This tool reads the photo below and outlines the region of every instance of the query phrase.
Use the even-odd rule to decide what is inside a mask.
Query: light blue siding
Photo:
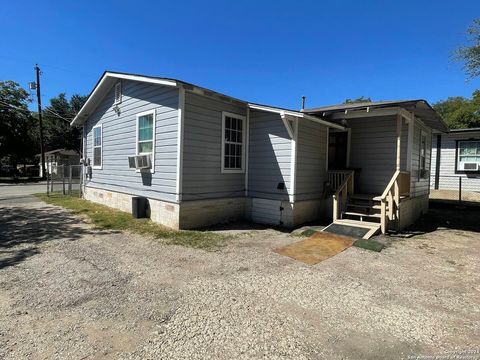
[[[378,195],[382,194],[396,170],[396,116],[348,119],[348,125],[351,129],[350,167],[359,169],[359,189],[355,189],[355,192],[369,193]],[[408,131],[407,125],[404,122],[402,127],[401,150],[401,170],[406,170]]]
[[[248,193],[249,197],[254,197],[277,200],[288,200],[288,189],[290,189],[291,159],[291,140],[283,122],[279,114],[252,110],[250,113],[250,127],[249,131],[250,135],[249,148],[249,170]],[[279,183],[285,183],[285,189],[277,189]]]
[[[321,199],[323,194],[325,181],[327,180],[326,173],[327,128],[326,126],[304,119],[299,119],[297,145],[296,187],[296,200]]]
[[[139,196],[145,196],[155,199],[169,201],[175,201],[176,197],[177,141],[178,135],[178,104],[179,94],[178,89],[165,86],[122,80],[122,101],[118,106],[121,112],[118,116],[113,109],[114,105],[114,88],[110,90],[97,108],[89,117],[86,123],[86,157],[91,159],[93,164],[92,141],[92,128],[97,125],[102,124],[103,138],[103,156],[102,169],[92,169],[92,180],[87,181],[86,185],[106,190],[117,191]],[[155,173],[141,173],[128,168],[128,156],[136,155],[136,114],[154,109],[156,114],[155,131]]]
[[[245,173],[221,173],[222,139],[222,112],[229,112],[246,117],[247,108],[245,104],[225,101],[196,94],[186,91],[185,98],[183,165],[183,179],[182,200],[196,200],[216,198],[245,196]]]
[[[462,190],[480,192],[480,174],[474,172],[462,173],[464,172],[455,173],[456,153],[457,140],[473,140],[480,139],[480,131],[478,132],[452,133],[448,134],[441,134],[440,166],[439,189],[454,190],[459,190],[459,178],[462,177]],[[433,138],[433,147],[431,159],[432,165],[430,184],[431,189],[433,189],[435,184],[436,159],[437,153],[437,140],[435,135]]]

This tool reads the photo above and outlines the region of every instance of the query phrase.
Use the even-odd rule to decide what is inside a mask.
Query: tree
[[[480,91],[476,90],[472,95],[471,99],[463,97],[450,97],[445,100],[440,101],[434,104],[433,108],[441,115],[448,127],[453,128],[467,128],[480,127]]]
[[[0,158],[12,165],[23,163],[34,162],[35,156],[39,151],[39,145],[37,128],[38,124],[37,120],[33,118],[30,111],[28,110],[29,96],[28,92],[17,83],[9,80],[7,81],[0,81]]]
[[[372,102],[371,98],[370,97],[366,97],[362,96],[355,99],[349,99],[351,98],[346,99],[344,103],[347,104],[361,103],[368,102]]]
[[[473,25],[468,28],[467,33],[469,35],[470,39],[473,44],[469,46],[459,48],[456,53],[456,58],[464,62],[464,69],[467,75],[467,77],[471,79],[480,75],[480,18],[473,21]]]
[[[76,94],[71,97],[68,101],[64,92],[55,97],[50,100],[50,105],[44,109],[45,145],[46,151],[61,148],[77,151],[80,155],[81,151],[81,128],[70,126],[70,122],[78,112],[86,101],[87,97]]]

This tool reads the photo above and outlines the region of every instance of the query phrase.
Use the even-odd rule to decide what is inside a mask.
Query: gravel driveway
[[[405,358],[412,354],[438,354],[444,351],[480,350],[480,235],[476,220],[466,224],[442,220],[446,210],[436,210],[424,223],[424,233],[410,238],[387,238],[390,246],[381,253],[352,248],[315,266],[306,265],[272,252],[273,248],[293,242],[299,238],[273,230],[258,230],[234,237],[222,251],[214,252],[164,245],[153,239],[122,233],[95,230],[80,218],[30,198],[17,204],[8,201],[0,204],[0,359],[149,359],[156,358],[189,359],[278,358],[301,359],[390,359]],[[448,226],[438,230],[435,221]]]

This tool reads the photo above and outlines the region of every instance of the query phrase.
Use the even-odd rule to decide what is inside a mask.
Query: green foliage
[[[381,251],[384,247],[384,245],[379,242],[374,240],[369,239],[371,240],[360,239],[360,240],[355,241],[353,245],[360,248],[377,252],[381,252]]]
[[[317,231],[312,229],[308,229],[302,232],[301,233],[302,236],[309,237],[316,233],[317,233]]]
[[[468,28],[467,33],[469,37],[472,44],[471,46],[462,47],[457,50],[456,54],[456,58],[464,62],[464,69],[469,79],[476,77],[480,75],[480,19],[476,19],[471,27]]]
[[[355,99],[349,99],[351,98],[346,99],[344,103],[347,104],[361,103],[368,102],[372,102],[371,98],[370,97],[366,97],[362,96]]]
[[[448,127],[453,129],[458,128],[467,128],[480,127],[480,91],[476,90],[472,95],[471,99],[463,97],[450,97],[445,100],[437,102],[432,107],[441,115]]]
[[[63,207],[72,211],[72,213],[86,215],[93,223],[98,228],[103,229],[125,231],[145,235],[149,235],[162,240],[165,244],[172,245],[178,245],[195,248],[203,249],[209,251],[214,251],[225,245],[226,237],[221,235],[206,231],[177,231],[169,229],[153,222],[149,219],[134,219],[131,214],[117,210],[76,197],[57,194],[45,195],[47,194],[34,194],[43,201],[50,204]]]
[[[64,92],[55,97],[50,100],[50,105],[45,108],[43,112],[45,134],[44,137],[46,151],[61,148],[78,151],[76,152],[81,153],[81,128],[76,127],[72,127],[69,123],[78,112],[86,101],[87,97],[76,94],[71,97],[69,101]]]
[[[13,81],[0,81],[0,158],[12,165],[19,163],[32,162],[34,161],[35,154],[39,152],[39,143],[36,128],[38,124],[36,120],[31,116],[28,109],[29,97],[29,93],[17,83]]]

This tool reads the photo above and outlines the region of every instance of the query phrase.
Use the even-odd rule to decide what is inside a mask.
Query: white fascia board
[[[249,103],[248,106],[252,109],[264,111],[268,112],[277,113],[281,115],[292,116],[298,118],[302,118],[322,124],[328,127],[335,128],[341,130],[346,130],[343,126],[323,120],[319,118],[300,112],[271,107],[267,106],[252,104]]]
[[[164,79],[156,79],[142,76],[125,74],[121,74],[106,72],[96,86],[90,95],[85,103],[70,124],[72,126],[78,123],[82,123],[85,119],[81,119],[84,113],[89,107],[102,90],[101,91],[102,87],[108,78],[113,78],[144,82],[168,86],[177,87],[178,85],[176,81]]]

